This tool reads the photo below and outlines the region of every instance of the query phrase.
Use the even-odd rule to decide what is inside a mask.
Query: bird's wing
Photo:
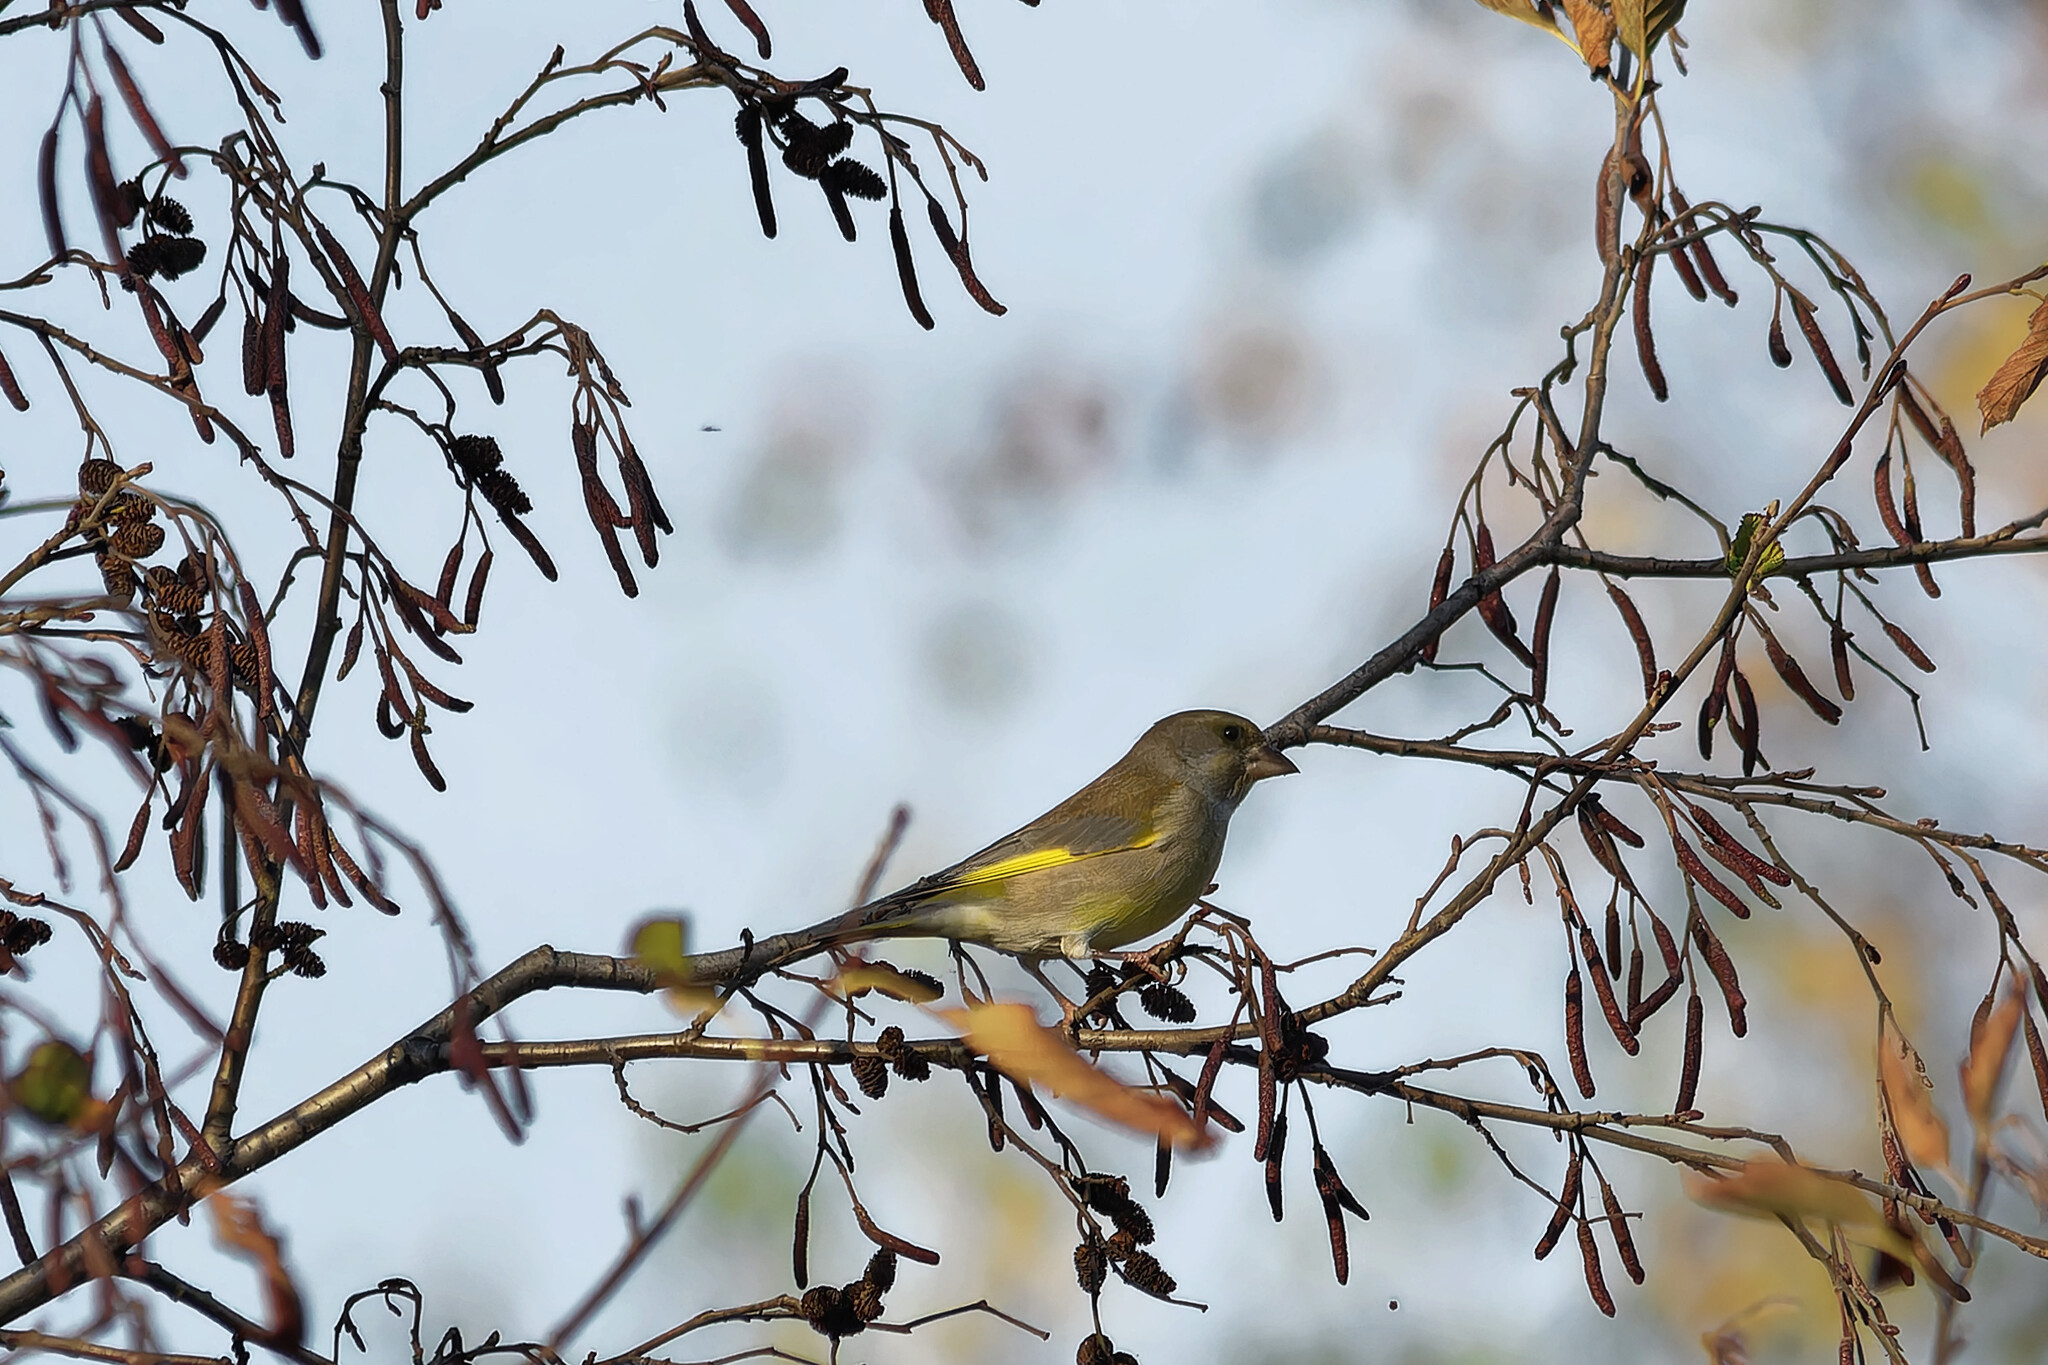
[[[1057,811],[954,865],[874,902],[873,911],[884,912],[964,889],[998,883],[1023,874],[1050,869],[1105,854],[1149,847],[1160,834],[1134,817],[1103,813],[1078,814],[1059,818]]]

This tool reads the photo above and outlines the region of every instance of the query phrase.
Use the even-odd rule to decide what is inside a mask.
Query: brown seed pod
[[[1534,654],[1519,640],[1517,623],[1503,594],[1497,589],[1482,596],[1478,604],[1479,616],[1489,630],[1525,666],[1534,668]],[[1482,571],[1493,566],[1496,560],[1490,527],[1482,521],[1475,527],[1475,567]]]
[[[1283,1220],[1282,1160],[1287,1132],[1287,1114],[1283,1110],[1275,1118],[1264,1167],[1264,1183],[1270,1211],[1275,1222]]]
[[[124,521],[116,524],[109,541],[115,552],[130,560],[144,559],[161,549],[166,538],[163,526],[151,521]]]
[[[1114,1345],[1110,1338],[1100,1333],[1093,1333],[1081,1342],[1076,1355],[1076,1365],[1112,1365],[1114,1357]]]
[[[1704,1006],[1696,989],[1688,998],[1680,1079],[1673,1113],[1683,1114],[1694,1110],[1703,1051]]]
[[[727,7],[755,39],[759,58],[764,62],[772,57],[772,46],[769,33],[763,21],[745,0],[725,0]]]
[[[1073,1255],[1077,1281],[1083,1292],[1093,1296],[1099,1293],[1106,1280],[1108,1265],[1108,1254],[1101,1241],[1091,1236],[1090,1239],[1078,1244]]]
[[[869,1098],[879,1100],[886,1094],[888,1078],[887,1065],[881,1057],[868,1054],[855,1056],[850,1065],[850,1070],[860,1091]]]
[[[1581,1221],[1576,1228],[1589,1292],[1596,1305],[1605,1316],[1613,1317],[1616,1313],[1616,1305],[1605,1282],[1596,1240],[1589,1222]]]
[[[1584,1008],[1582,979],[1578,966],[1574,960],[1565,985],[1564,1007],[1567,1051],[1574,1079],[1583,1097],[1591,1098],[1596,1092],[1586,1052],[1583,1023]]]
[[[1547,576],[1542,590],[1532,631],[1531,653],[1534,657],[1530,689],[1531,699],[1539,706],[1545,701],[1550,652],[1550,634],[1561,582],[1558,568],[1554,565]]]
[[[960,276],[963,287],[977,304],[992,315],[1000,316],[1007,312],[1007,307],[994,299],[974,272],[968,246],[964,237],[955,234],[943,209],[936,200],[927,197],[928,217],[933,231]]]
[[[1627,1273],[1633,1282],[1640,1285],[1644,1282],[1645,1274],[1628,1227],[1626,1214],[1611,1186],[1602,1175],[1600,1179],[1601,1197],[1610,1232]]]
[[[29,400],[21,388],[15,375],[4,354],[0,354],[0,391],[17,411],[27,411],[30,406]]]
[[[98,563],[106,595],[124,603],[132,601],[139,587],[139,579],[133,566],[126,559],[104,554],[99,557]]]
[[[1596,943],[1588,927],[1581,923],[1577,927],[1581,950],[1604,1016],[1616,1040],[1628,1055],[1636,1055],[1641,1048],[1635,1032],[1624,1016],[1614,995],[1609,973],[1603,967]]]
[[[1534,1250],[1535,1259],[1541,1260],[1547,1257],[1560,1240],[1565,1226],[1571,1220],[1578,1198],[1582,1177],[1583,1155],[1575,1143],[1568,1162],[1564,1184],[1545,1230]]]
[[[1455,558],[1453,547],[1447,544],[1441,554],[1433,578],[1428,610],[1434,611],[1447,597],[1451,578],[1454,570]],[[1430,639],[1420,650],[1423,663],[1435,663],[1442,637],[1438,635]]]
[[[1681,247],[1665,253],[1689,294],[1697,301],[1704,301],[1707,297],[1707,291],[1686,249]]]
[[[1729,286],[1709,248],[1703,235],[1692,242],[1688,249],[1707,287],[1728,306],[1733,307],[1738,303],[1738,294]],[[1691,207],[1682,194],[1674,186],[1669,193],[1674,212],[1681,219],[1691,214]]]
[[[1660,402],[1667,401],[1669,396],[1668,382],[1657,353],[1650,318],[1650,285],[1657,254],[1649,252],[1640,259],[1635,272],[1632,308],[1633,331],[1640,364],[1652,394]]]
[[[877,1249],[871,1256],[863,1272],[863,1282],[874,1286],[876,1290],[885,1293],[891,1289],[895,1283],[898,1266],[898,1255],[894,1250],[885,1247]]]
[[[1725,998],[1732,1031],[1737,1038],[1746,1035],[1746,1003],[1731,957],[1703,914],[1695,913],[1688,918],[1693,939],[1700,948]]]
[[[1177,1291],[1177,1282],[1150,1252],[1137,1250],[1116,1264],[1116,1270],[1120,1277],[1133,1287],[1155,1298],[1168,1298]]]
[[[1795,317],[1811,351],[1839,401],[1848,406],[1854,406],[1854,398],[1819,324],[1813,306],[1796,291],[1787,291]]]
[[[1178,988],[1163,982],[1153,981],[1140,990],[1139,997],[1141,1007],[1154,1018],[1173,1023],[1188,1023],[1196,1019],[1197,1013],[1191,1000]]]
[[[1676,859],[1686,878],[1702,888],[1739,918],[1749,918],[1750,909],[1733,890],[1713,874],[1682,835],[1674,833],[1672,839]]]
[[[2038,1096],[2043,1110],[2044,1118],[2048,1118],[2048,1051],[2035,1024],[2030,1011],[2023,1009],[2021,1013],[2022,1026],[2031,1065],[2036,1080]]]
[[[116,462],[102,458],[90,458],[80,464],[77,475],[79,492],[84,498],[96,499],[107,492],[124,471]]]
[[[1936,671],[1936,665],[1907,633],[1893,622],[1883,620],[1882,625],[1888,637],[1896,648],[1921,671],[1930,673]]]
[[[1774,309],[1767,336],[1767,349],[1773,364],[1780,368],[1790,367],[1793,357],[1786,342],[1782,321],[1782,309],[1785,295],[1783,290],[1779,290],[1775,296]]]
[[[1626,593],[1612,582],[1606,582],[1605,587],[1636,647],[1643,681],[1644,694],[1646,698],[1654,694],[1659,673],[1651,637],[1636,606]]]
[[[817,1332],[826,1333],[830,1324],[843,1312],[843,1295],[836,1286],[815,1286],[802,1295],[800,1311],[807,1322]]]
[[[925,330],[933,330],[935,323],[921,295],[910,244],[900,203],[892,203],[889,218],[889,233],[900,286],[907,306],[914,320]]]

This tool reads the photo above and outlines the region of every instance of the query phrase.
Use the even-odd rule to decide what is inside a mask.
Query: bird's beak
[[[1251,750],[1246,771],[1250,780],[1254,782],[1267,778],[1299,773],[1297,765],[1277,749],[1268,744],[1260,744]]]

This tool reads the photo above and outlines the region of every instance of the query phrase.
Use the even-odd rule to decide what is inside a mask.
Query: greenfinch
[[[1098,956],[1165,929],[1209,889],[1221,859],[1230,817],[1257,780],[1297,772],[1296,764],[1264,741],[1260,728],[1246,718],[1222,711],[1187,711],[1157,721],[1117,763],[1053,809],[970,857],[845,914],[830,935],[837,944],[902,935],[938,937],[985,945],[1027,960]]]

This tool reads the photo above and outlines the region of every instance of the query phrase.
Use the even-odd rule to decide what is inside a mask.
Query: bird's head
[[[1138,744],[1137,749],[1173,772],[1177,778],[1213,799],[1235,806],[1259,779],[1299,772],[1294,763],[1265,741],[1259,726],[1242,716],[1220,711],[1191,711],[1175,714],[1155,723]]]

